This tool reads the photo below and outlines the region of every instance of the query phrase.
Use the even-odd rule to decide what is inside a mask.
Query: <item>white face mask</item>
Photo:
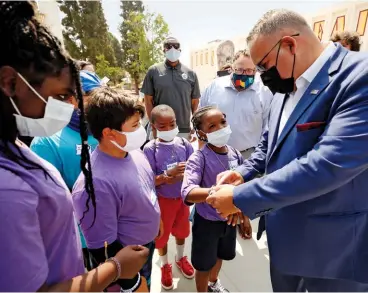
[[[206,134],[207,136],[208,143],[209,143],[217,147],[221,147],[225,146],[228,142],[229,139],[232,132],[230,127],[229,125],[226,127],[211,133]]]
[[[165,55],[166,59],[167,59],[172,62],[175,62],[179,60],[181,53],[180,51],[174,48],[169,49],[171,50],[166,51]]]
[[[111,141],[111,143],[121,150],[128,152],[139,149],[144,143],[146,140],[147,135],[146,132],[145,128],[141,125],[138,129],[132,132],[120,132],[120,133],[125,135],[126,137],[126,144],[124,147],[120,146],[117,142],[113,141]]]
[[[70,121],[74,110],[74,106],[65,102],[60,101],[53,98],[49,97],[47,101],[34,89],[22,75],[18,73],[18,75],[33,92],[39,98],[46,104],[44,116],[43,118],[36,119],[23,116],[20,112],[13,99],[10,98],[11,103],[18,114],[14,114],[18,131],[21,136],[40,137],[50,136],[54,134],[64,128]]]
[[[161,131],[157,130],[157,136],[158,138],[167,142],[169,142],[173,140],[177,135],[179,132],[179,130],[177,126],[176,128],[169,131]]]

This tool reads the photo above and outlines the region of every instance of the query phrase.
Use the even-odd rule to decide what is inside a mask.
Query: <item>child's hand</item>
[[[239,214],[240,220],[240,224],[238,225],[239,231],[240,236],[244,239],[251,239],[252,237],[252,227],[249,218],[242,213]]]
[[[173,177],[172,176],[168,177],[167,176],[166,183],[169,184],[174,184],[183,180],[183,178],[184,174],[182,173],[178,175]]]
[[[167,175],[171,177],[175,177],[180,174],[183,173],[184,173],[185,168],[186,164],[186,162],[181,162],[178,164],[173,168],[169,170],[167,170]]]

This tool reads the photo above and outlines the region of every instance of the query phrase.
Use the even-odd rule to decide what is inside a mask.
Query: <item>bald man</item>
[[[224,218],[240,210],[251,219],[264,216],[269,246],[272,284],[275,292],[289,292],[301,290],[311,292],[331,292],[342,291],[357,292],[368,291],[368,172],[368,54],[348,51],[337,43],[321,44],[303,17],[289,10],[272,10],[261,18],[250,33],[247,40],[252,59],[261,75],[263,82],[275,95],[271,107],[268,126],[260,143],[250,158],[240,168],[219,175],[217,191],[210,194],[207,200]],[[219,185],[229,183],[237,186]],[[255,178],[264,173],[263,178]]]

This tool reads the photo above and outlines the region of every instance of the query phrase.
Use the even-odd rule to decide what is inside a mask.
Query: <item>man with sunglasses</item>
[[[247,41],[253,61],[257,66],[263,81],[275,95],[271,107],[268,126],[259,145],[251,157],[237,171],[220,174],[217,182],[219,186],[206,199],[224,217],[240,211],[252,219],[264,216],[270,255],[271,281],[275,292],[295,292],[301,289],[310,292],[368,292],[368,198],[368,53],[348,51],[337,43],[322,44],[302,16],[289,10],[274,10],[265,14],[249,34]],[[266,173],[262,178],[255,178],[259,173]],[[225,183],[239,186],[221,185]]]
[[[244,50],[240,50],[235,54],[230,74],[226,76],[216,78],[212,82],[203,92],[200,102],[200,107],[215,105],[225,114],[232,131],[228,144],[240,151],[244,158],[247,159],[258,144],[261,137],[263,128],[266,127],[270,106],[273,96],[267,87],[264,86],[256,71],[254,63],[252,61],[248,51]]]
[[[163,48],[166,60],[162,63],[156,64],[150,67],[145,77],[141,91],[145,96],[144,100],[147,114],[150,119],[152,108],[163,103],[170,106],[176,114],[177,124],[179,128],[179,136],[190,139],[192,133],[190,120],[191,116],[197,109],[199,103],[200,93],[199,83],[196,73],[187,67],[179,61],[181,51],[179,41],[175,38],[169,37],[164,41]]]

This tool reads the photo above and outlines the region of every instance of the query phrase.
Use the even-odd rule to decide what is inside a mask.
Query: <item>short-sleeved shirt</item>
[[[81,142],[80,133],[67,126],[63,129],[50,137],[36,137],[32,142],[30,148],[38,155],[49,162],[57,168],[68,187],[71,190],[81,171],[80,164],[82,147]],[[91,151],[95,149],[99,142],[91,135],[88,136],[88,141]]]
[[[167,62],[163,63],[155,64],[149,68],[144,80],[141,92],[149,96],[153,96],[153,102],[154,106],[165,104],[173,108],[175,113],[180,133],[190,133],[190,120],[192,112],[191,100],[200,98],[200,91],[198,79],[195,72],[179,62],[174,68]]]
[[[164,172],[176,166],[178,163],[187,161],[190,156],[193,152],[193,147],[186,139],[177,137],[171,142],[164,143],[157,140],[153,140],[146,144],[144,148],[144,152],[156,176],[163,174]],[[157,195],[168,198],[181,198],[181,188],[182,182],[178,182],[173,184],[163,184],[156,187]]]
[[[160,211],[155,190],[154,175],[148,161],[141,150],[129,152],[125,158],[119,158],[113,157],[103,152],[97,147],[91,157],[93,180],[97,207],[95,224],[90,227],[93,222],[94,214],[93,208],[91,204],[88,212],[86,212],[84,218],[80,224],[87,243],[88,248],[93,249],[104,247],[105,240],[109,245],[117,240],[124,245],[144,245],[153,241],[158,236],[160,221]],[[77,216],[81,219],[86,209],[86,201],[88,197],[84,185],[84,176],[81,172],[73,189],[73,201]]]
[[[2,253],[0,264],[0,292],[35,292],[45,283],[50,285],[67,280],[84,273],[83,256],[70,193],[57,170],[51,164],[34,154],[27,146],[21,147],[24,156],[44,169],[49,175],[45,176],[44,170],[22,167],[9,159],[0,151],[0,233],[1,237],[0,246]]]
[[[244,151],[250,148],[258,146],[263,130],[267,124],[270,107],[273,96],[269,89],[263,84],[261,79],[257,73],[254,83],[248,88],[242,91],[238,91],[234,86],[231,80],[231,76],[225,76],[214,79],[210,85],[206,88],[202,94],[199,107],[210,106],[217,106],[221,111],[225,113],[227,117],[227,121],[231,127],[232,131],[228,144],[240,151]]]
[[[71,190],[81,171],[80,165],[81,159],[81,142],[80,133],[67,126],[63,129],[50,137],[36,137],[32,142],[30,147],[36,154],[50,163],[58,170],[70,190]],[[93,151],[99,143],[92,135],[88,135],[88,142],[91,150]],[[82,248],[86,248],[85,239],[81,233]]]
[[[234,169],[243,163],[243,159],[240,152],[228,146],[228,152],[225,154],[220,154],[216,153],[206,145],[200,150],[195,151],[190,157],[187,163],[184,175],[182,190],[182,196],[185,203],[189,205],[191,204],[186,201],[186,198],[191,191],[195,188],[210,188],[216,185],[216,178],[218,174],[227,170]],[[211,221],[225,221],[225,219],[221,218],[214,208],[209,205],[205,202],[195,204],[196,211],[204,218]]]

